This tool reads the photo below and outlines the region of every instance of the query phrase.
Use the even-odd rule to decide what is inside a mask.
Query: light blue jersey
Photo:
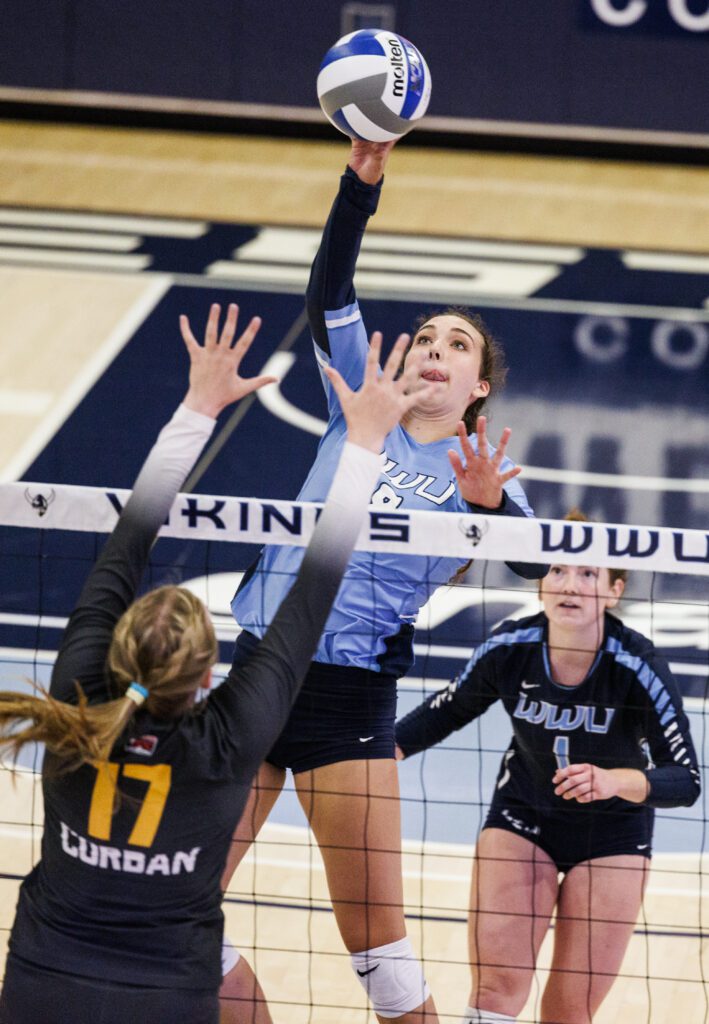
[[[354,552],[327,622],[314,660],[322,662],[364,668],[401,676],[411,663],[412,625],[420,608],[438,587],[450,580],[461,564],[457,559]],[[457,436],[420,445],[399,425],[386,437],[381,474],[370,503],[383,507],[469,513],[470,507],[460,495],[447,452],[452,448],[462,454]],[[332,364],[353,390],[362,386],[369,345],[357,302],[324,314],[329,353],[313,343],[328,402],[329,420],[314,463],[297,500],[320,502],[325,501],[346,436],[346,425],[340,404],[322,368]],[[291,585],[303,556],[303,548],[266,546],[254,572],[235,597],[231,608],[241,627],[261,638]],[[533,515],[523,490],[515,478],[505,483],[506,498],[501,513]],[[501,464],[502,473],[515,465],[506,457]],[[470,440],[477,449],[477,438],[473,435]]]

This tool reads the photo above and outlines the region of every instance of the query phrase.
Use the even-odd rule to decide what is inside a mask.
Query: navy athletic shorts
[[[2,992],[0,996],[0,1024],[118,1024],[143,1020],[152,1024],[219,1024],[218,992],[213,990],[160,989],[129,985],[57,972],[31,964],[10,953],[7,958]]]
[[[495,794],[483,828],[499,828],[521,836],[542,849],[555,864],[559,872],[565,873],[581,862],[608,856],[629,855],[651,857],[654,816],[654,810],[644,805],[629,805],[627,809],[615,810],[589,804],[538,810],[527,804]]]
[[[294,774],[331,764],[352,760],[395,758],[396,678],[360,668],[312,662],[284,729],[265,760],[279,768],[290,768]],[[245,664],[258,645],[260,639],[247,632],[242,632],[237,639],[234,658],[234,665]]]

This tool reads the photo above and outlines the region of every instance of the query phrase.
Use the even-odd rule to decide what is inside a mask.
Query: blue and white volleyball
[[[317,93],[323,111],[334,126],[350,137],[376,142],[384,142],[396,139],[409,132],[426,112],[431,94],[431,76],[425,60],[419,50],[408,40],[390,31],[364,29],[345,35],[327,52],[322,62],[317,81]]]

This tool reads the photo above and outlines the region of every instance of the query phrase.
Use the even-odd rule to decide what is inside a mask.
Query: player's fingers
[[[333,366],[328,366],[324,368],[324,372],[331,384],[342,406],[345,401],[353,393],[338,371]]]
[[[416,405],[432,395],[434,391],[434,385],[416,382],[411,389],[407,389],[405,393],[400,400],[401,415],[403,415]]]
[[[564,789],[563,793],[564,799],[577,799],[585,794],[590,793],[593,787],[593,783],[589,776],[584,776],[573,780],[569,780],[560,788]]]
[[[507,446],[512,432],[510,427],[506,427],[503,431],[493,459],[494,465],[500,465],[505,456]]]
[[[517,476],[522,473],[522,467],[516,466],[511,469],[500,475],[500,483],[504,485],[507,481]]]
[[[238,306],[232,302],[228,307],[226,320],[219,339],[219,344],[224,346],[230,348],[235,334],[238,316]]]
[[[468,465],[475,459],[475,451],[470,441],[465,423],[461,419],[457,426],[457,432],[463,454]]]
[[[209,314],[205,331],[205,347],[210,348],[215,347],[217,343],[219,319],[221,311],[221,306],[217,303],[212,303]]]
[[[465,469],[458,453],[454,449],[449,449],[448,452],[449,461],[455,473],[457,479],[459,483],[463,480],[465,473]]]
[[[189,353],[191,353],[200,348],[200,346],[193,334],[188,318],[185,314],[181,314],[179,318],[179,323],[181,335]]]
[[[252,378],[242,379],[241,383],[242,387],[242,397],[255,391],[269,384],[275,383],[279,382],[277,377],[263,375],[258,377]]]
[[[401,333],[395,342],[383,368],[383,379],[388,381],[394,379],[399,371],[406,347],[411,338],[408,334]]]
[[[236,365],[238,365],[248,351],[257,333],[261,326],[262,322],[261,317],[255,316],[251,320],[246,328],[232,349],[236,356]]]
[[[371,381],[376,380],[378,372],[382,341],[382,332],[376,331],[371,335],[367,357],[365,371],[365,381]]]
[[[486,459],[489,457],[489,450],[486,429],[486,417],[482,415],[477,418],[476,428],[478,443],[478,449],[477,453],[479,457]]]
[[[428,392],[433,390],[425,380],[420,377],[420,366],[410,363],[406,367],[401,375],[398,379],[394,378],[396,384],[400,390],[410,394],[419,393],[424,389]]]

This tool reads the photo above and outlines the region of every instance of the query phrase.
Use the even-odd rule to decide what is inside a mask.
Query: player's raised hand
[[[382,370],[379,366],[382,338],[381,332],[375,332],[371,337],[363,384],[357,392],[352,391],[336,369],[327,366],[325,372],[335,391],[343,411],[348,429],[348,441],[379,453],[382,449],[386,435],[399,423],[401,419],[421,398],[434,390],[434,385],[422,384],[418,378],[418,367],[412,366],[396,379],[409,338],[405,333],[399,336]]]
[[[180,330],[190,358],[189,388],[183,403],[195,411],[214,417],[224,408],[267,384],[275,382],[277,378],[269,376],[244,378],[239,375],[239,366],[261,326],[261,317],[253,317],[234,345],[238,316],[238,306],[234,303],[229,305],[225,322],[220,332],[219,326],[221,307],[216,303],[211,306],[204,337],[204,345],[200,345],[193,334],[187,316],[180,315]]]
[[[469,439],[463,422],[458,423],[458,434],[465,461],[465,465],[456,451],[452,449],[448,452],[450,462],[454,470],[461,495],[468,503],[491,509],[497,509],[502,501],[504,483],[521,473],[521,467],[516,466],[502,473],[500,469],[511,433],[510,427],[504,429],[498,446],[494,454],[490,455],[486,431],[486,417],[478,416],[476,425],[478,448],[476,453]]]
[[[363,182],[372,185],[377,184],[383,175],[385,167],[392,149],[397,140],[382,143],[372,142],[353,138],[352,142],[349,166]]]

